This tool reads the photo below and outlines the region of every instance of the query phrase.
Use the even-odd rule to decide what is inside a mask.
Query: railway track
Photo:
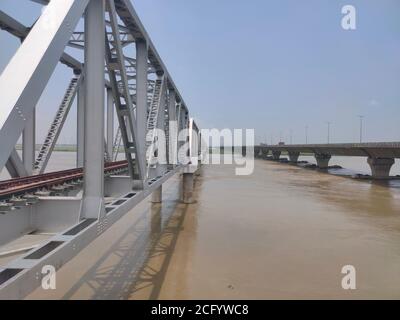
[[[0,181],[0,213],[5,213],[19,207],[35,203],[38,199],[39,196],[46,196],[62,194],[64,192],[80,187],[83,182],[83,168],[78,168],[74,169],[71,169],[24,177],[9,179],[11,180]],[[105,175],[116,174],[123,172],[127,169],[127,161],[114,162],[106,163],[104,169]]]

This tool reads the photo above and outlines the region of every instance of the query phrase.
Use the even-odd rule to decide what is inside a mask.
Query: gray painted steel
[[[1,98],[0,105],[0,144],[3,150],[0,154],[0,168],[3,168],[8,158],[25,126],[27,119],[32,116],[32,112],[40,97],[53,71],[63,52],[65,44],[73,32],[71,25],[75,26],[82,14],[87,4],[86,0],[79,1],[69,0],[63,1],[55,1],[49,4],[47,8],[27,36],[15,54],[13,58],[0,76],[0,87],[11,89]],[[46,21],[51,13],[52,21],[57,28],[48,28]],[[34,46],[36,51],[31,51]],[[55,12],[59,13],[57,15],[53,14]]]
[[[34,108],[30,117],[28,117],[23,131],[22,138],[23,151],[22,156],[23,163],[26,171],[28,175],[32,175],[34,168],[35,157],[36,137],[35,139],[36,133],[36,109]]]
[[[114,102],[112,92],[112,90],[108,89],[107,90],[107,137],[106,141],[107,145],[107,153],[110,158],[110,160],[113,159],[113,153],[114,133]]]
[[[151,117],[148,113],[149,102],[158,100],[154,117],[154,128],[164,129],[171,138],[172,145],[176,144],[176,129],[171,127],[171,121],[178,120],[178,129],[188,129],[186,140],[195,144],[191,130],[198,132],[198,128],[189,116],[188,109],[172,79],[132,6],[130,1],[111,0],[106,2],[95,0],[70,0],[57,1],[33,0],[47,6],[32,28],[26,27],[0,10],[0,28],[21,39],[22,43],[0,77],[0,87],[10,87],[10,91],[4,93],[0,102],[0,170],[5,166],[15,176],[26,176],[31,174],[34,163],[34,128],[36,124],[34,109],[59,61],[72,68],[80,83],[67,93],[68,99],[56,112],[56,125],[51,127],[45,141],[38,169],[43,172],[51,156],[74,96],[77,94],[77,153],[76,166],[84,168],[84,178],[42,190],[33,194],[15,196],[0,204],[0,246],[32,231],[39,230],[55,235],[35,248],[19,248],[20,256],[0,269],[0,299],[22,298],[41,283],[41,267],[50,263],[58,269],[127,212],[151,194],[157,202],[162,201],[162,184],[172,176],[188,168],[183,165],[167,166],[154,163],[151,175],[147,175],[146,142],[147,125]],[[122,139],[130,175],[126,175],[120,170],[104,175],[104,153],[110,158],[117,156],[116,147]],[[84,63],[63,51],[66,45],[84,50]],[[15,149],[18,138],[24,132],[22,161]],[[114,106],[119,120],[119,134],[114,138],[113,120]],[[164,79],[156,96],[156,80],[148,78],[153,72]],[[75,28],[82,15],[85,20],[85,32],[76,32]],[[185,181],[189,182],[197,166],[191,165],[187,171]],[[190,194],[193,183],[184,183],[186,194]],[[51,29],[45,23],[51,13],[53,25]],[[136,47],[128,54],[122,50],[128,45]],[[107,129],[103,123],[107,109]],[[105,10],[109,19],[105,20]],[[108,95],[105,100],[105,87]]]
[[[104,1],[91,0],[86,8],[85,23],[85,31],[87,35],[85,54],[85,125],[84,132],[85,136],[84,161],[84,177],[83,198],[81,210],[81,218],[98,218],[104,211],[104,114],[105,96],[104,89],[105,85],[104,78],[105,45],[104,36],[99,30],[105,30],[105,24],[104,20],[105,12]]]
[[[19,177],[28,176],[28,173],[20,157],[15,149],[14,148],[6,164],[6,167],[11,177],[16,178],[14,177]]]
[[[85,79],[83,74],[81,84],[78,89],[77,96],[77,153],[76,166],[80,168],[84,166],[84,141],[85,111]]]

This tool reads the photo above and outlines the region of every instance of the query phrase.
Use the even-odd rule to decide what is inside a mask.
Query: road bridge
[[[0,257],[12,255],[13,259],[0,267],[0,299],[22,298],[41,284],[43,266],[51,265],[58,269],[126,213],[151,194],[153,202],[162,202],[162,184],[177,173],[183,174],[182,202],[192,203],[193,181],[198,162],[200,141],[198,137],[199,127],[191,116],[187,105],[129,0],[65,0],[61,1],[31,0],[44,6],[42,12],[33,25],[27,26],[0,10],[0,29],[18,38],[22,42],[0,77],[1,98],[0,103],[0,170],[6,168],[13,179],[0,182]],[[54,119],[37,155],[35,149],[36,107],[58,63],[64,64],[71,69],[70,80],[58,107],[54,107]],[[77,105],[77,145],[76,168],[55,172],[48,172],[48,164],[74,101]],[[4,250],[10,242],[15,243],[27,236],[35,238],[36,234],[52,235],[44,241],[33,241],[31,245],[13,246],[12,250]],[[22,134],[22,158],[16,150],[17,142]],[[124,161],[116,161],[120,152],[123,152]],[[114,117],[118,120],[118,131],[114,127]],[[160,161],[163,155],[167,162]],[[20,0],[17,5],[24,6]]]
[[[310,144],[288,145],[283,144],[273,145],[261,144],[255,147],[255,155],[266,157],[270,152],[274,160],[279,160],[282,152],[288,153],[289,162],[293,163],[297,163],[298,159],[301,154],[314,154],[319,169],[327,169],[329,165],[329,161],[332,156],[349,156],[366,157],[371,170],[373,179],[385,179],[389,178],[390,170],[396,158],[400,158],[400,142],[375,142],[373,143],[356,143],[320,144]]]

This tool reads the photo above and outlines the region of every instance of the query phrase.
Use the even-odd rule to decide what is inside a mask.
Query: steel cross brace
[[[124,58],[120,41],[119,29],[117,23],[117,19],[114,4],[111,0],[108,4],[107,8],[109,12],[112,32],[115,40],[113,44],[116,52],[116,59],[113,56],[108,43],[106,47],[107,54],[106,55],[107,66],[109,73],[110,80],[115,103],[123,142],[125,150],[125,154],[128,162],[129,172],[132,179],[140,180],[144,180],[144,164],[140,157],[136,156],[134,160],[132,154],[137,152],[137,144],[138,146],[137,136],[136,119],[134,114],[133,105],[130,94],[124,61]],[[117,75],[117,69],[122,85],[122,95],[118,84]]]

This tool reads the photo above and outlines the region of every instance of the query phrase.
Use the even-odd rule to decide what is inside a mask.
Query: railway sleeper
[[[13,207],[12,204],[11,204],[7,202],[2,202],[4,201],[0,202],[0,214],[5,214],[11,211]]]
[[[22,197],[12,197],[8,202],[12,204],[12,206],[17,207],[23,207],[27,205],[28,203],[27,199],[26,199]]]
[[[80,187],[83,183],[83,179],[79,178],[66,182],[62,184],[50,186],[46,188],[37,189],[36,191],[30,191],[31,193],[20,195],[13,195],[8,199],[4,199],[0,200],[0,214],[5,214],[23,207],[33,205],[39,201],[39,197],[58,196],[64,194],[69,191],[73,190]],[[127,172],[127,168],[117,168],[109,171],[105,173],[105,176],[120,174]]]

